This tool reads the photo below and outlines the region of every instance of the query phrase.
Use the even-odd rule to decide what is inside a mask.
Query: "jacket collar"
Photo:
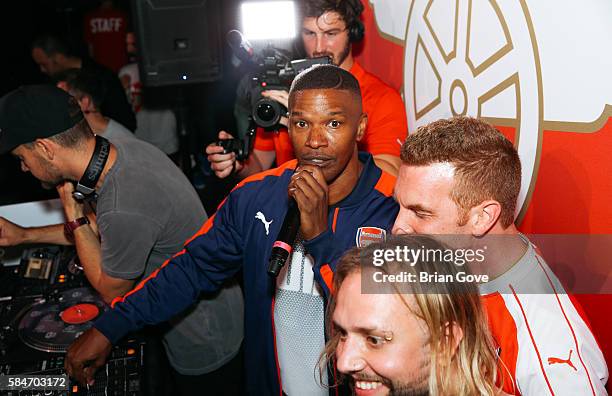
[[[371,154],[364,152],[359,152],[358,157],[363,166],[361,174],[356,185],[348,196],[335,204],[330,206],[330,208],[342,207],[346,207],[359,204],[368,196],[375,187],[381,175],[382,171],[375,164]]]

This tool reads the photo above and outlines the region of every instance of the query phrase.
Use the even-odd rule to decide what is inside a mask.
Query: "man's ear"
[[[498,221],[501,214],[501,205],[498,201],[492,200],[487,200],[470,209],[468,221],[471,227],[473,236],[481,236],[486,234]]]
[[[365,133],[367,125],[368,119],[368,117],[366,113],[362,113],[360,117],[357,134],[356,135],[356,140],[357,142],[361,141]]]
[[[95,111],[96,110],[92,99],[90,95],[85,94],[81,96],[81,98],[77,100],[79,104],[83,113]]]
[[[53,160],[57,154],[57,149],[58,147],[56,143],[49,139],[45,138],[39,138],[34,141],[34,147],[36,148],[38,155],[49,161]]]
[[[464,336],[463,330],[461,328],[456,322],[447,322],[444,326],[444,331],[445,341],[450,345],[451,349],[452,357],[455,354],[460,343]]]

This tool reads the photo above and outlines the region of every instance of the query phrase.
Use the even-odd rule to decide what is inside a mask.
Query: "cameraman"
[[[337,1],[333,0],[302,0],[297,3],[303,17],[301,35],[304,48],[308,58],[330,56],[334,64],[348,71],[356,77],[361,88],[363,109],[369,118],[365,135],[359,145],[359,150],[369,152],[373,155],[376,165],[388,172],[396,175],[400,165],[399,152],[401,144],[407,136],[407,125],[404,104],[398,93],[379,79],[366,71],[354,60],[352,53],[352,43],[362,40],[364,33],[364,27],[358,16],[364,11],[360,0]],[[266,132],[262,128],[258,128],[253,151],[246,161],[237,161],[234,153],[223,154],[224,149],[214,143],[205,148],[212,168],[218,177],[224,178],[235,172],[242,178],[270,168],[276,159],[278,166],[296,157],[287,132],[287,118],[283,116],[280,123],[284,126],[273,132]],[[276,100],[287,108],[288,102],[288,91],[270,90],[262,92],[263,96]],[[218,135],[218,139],[229,139],[233,136],[222,130]]]

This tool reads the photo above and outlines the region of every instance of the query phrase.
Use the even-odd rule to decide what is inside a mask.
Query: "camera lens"
[[[254,105],[252,109],[252,115],[255,122],[258,126],[265,128],[270,128],[275,126],[279,123],[281,116],[286,113],[287,109],[279,103],[273,100],[266,98],[260,98]]]
[[[257,108],[257,114],[258,118],[267,123],[271,122],[275,117],[276,116],[276,112],[274,108],[268,103],[261,103]]]

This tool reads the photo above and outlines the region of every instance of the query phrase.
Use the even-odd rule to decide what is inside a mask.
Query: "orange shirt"
[[[364,137],[358,145],[360,151],[365,151],[374,155],[379,154],[391,154],[399,157],[401,145],[407,136],[407,119],[404,104],[398,92],[373,75],[365,70],[355,61],[350,71],[357,79],[361,88],[363,110],[368,116],[368,123]],[[278,165],[295,158],[287,129],[283,127],[277,131],[267,132],[258,127],[254,148],[263,151],[276,151],[276,161]]]

